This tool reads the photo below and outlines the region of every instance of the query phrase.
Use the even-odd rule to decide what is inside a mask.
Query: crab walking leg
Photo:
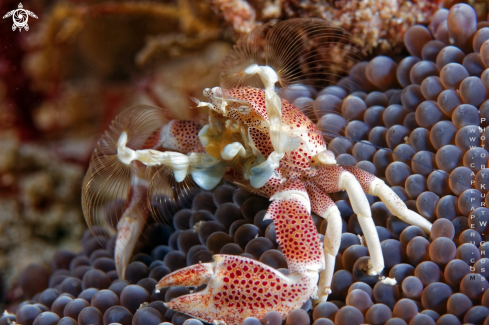
[[[377,231],[371,215],[370,205],[366,197],[361,183],[362,179],[357,179],[351,172],[343,171],[339,177],[338,188],[341,190],[346,190],[348,194],[353,211],[357,214],[359,223],[364,235],[371,259],[369,261],[369,268],[366,273],[371,276],[380,275],[384,268],[384,260]]]
[[[117,141],[117,157],[120,162],[126,165],[132,165],[136,167],[137,172],[132,174],[132,184],[126,202],[126,208],[117,227],[117,236],[115,252],[116,269],[120,278],[125,279],[125,270],[129,262],[132,252],[143,229],[148,216],[147,199],[148,185],[147,181],[137,176],[142,174],[143,165],[155,165],[164,164],[173,167],[176,180],[181,181],[185,178],[189,165],[189,156],[180,153],[171,151],[161,152],[153,149],[158,147],[162,147],[185,152],[202,149],[198,136],[199,126],[191,121],[173,120],[155,131],[145,141],[141,150],[134,150],[126,146],[131,139],[126,131],[121,132]]]
[[[129,192],[125,210],[117,226],[117,235],[115,247],[115,260],[116,268],[119,278],[125,279],[125,271],[130,259],[135,246],[145,224],[149,213],[146,206],[147,194],[147,186],[146,181],[142,180],[136,176],[133,176],[133,183]]]
[[[299,180],[289,180],[284,183],[281,190],[272,196],[273,203],[269,207],[265,218],[274,219],[278,242],[287,261],[290,274],[286,276],[266,264],[242,256],[214,255],[214,262],[194,265],[174,272],[164,277],[157,285],[157,289],[173,285],[193,286],[208,282],[207,288],[202,291],[179,297],[167,303],[167,307],[198,318],[207,322],[222,321],[229,325],[242,323],[246,317],[255,317],[260,319],[271,310],[277,311],[284,317],[293,309],[301,307],[304,302],[316,292],[319,272],[324,268],[324,255],[316,228],[310,214],[310,201],[304,186]]]
[[[320,274],[317,298],[314,303],[325,302],[331,293],[331,285],[333,277],[335,264],[341,241],[342,227],[342,221],[340,212],[334,202],[329,195],[312,182],[306,182],[305,185],[309,196],[311,200],[311,210],[323,218],[328,222],[323,244],[325,260],[325,269]]]
[[[378,196],[392,214],[398,216],[402,220],[407,223],[418,226],[422,229],[428,234],[430,234],[432,225],[429,221],[417,213],[413,211],[408,209],[404,202],[397,196],[393,190],[389,187],[381,180],[377,178],[372,183],[369,188],[368,194]]]
[[[371,195],[378,196],[392,214],[397,216],[402,220],[409,224],[418,226],[428,234],[431,232],[432,224],[425,218],[413,211],[408,209],[404,202],[396,195],[394,191],[381,180],[374,176],[360,169],[349,166],[342,166],[346,169],[358,179],[363,179],[362,186],[364,188],[365,192]]]

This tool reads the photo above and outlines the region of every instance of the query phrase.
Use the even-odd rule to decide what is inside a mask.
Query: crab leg
[[[410,223],[422,227],[425,231],[429,232],[431,228],[431,224],[421,216],[412,211],[408,210],[404,203],[397,196],[397,195],[380,180],[373,175],[358,168],[350,166],[328,165],[324,165],[320,168],[315,182],[328,193],[332,193],[343,190],[347,191],[353,211],[358,215],[358,220],[364,234],[366,242],[370,255],[369,268],[366,273],[372,276],[380,274],[384,267],[384,262],[379,240],[375,225],[371,217],[370,207],[367,199],[363,193],[367,193],[379,196],[393,214]],[[389,278],[386,283],[392,283]]]
[[[199,129],[197,125],[190,121],[184,121],[172,120],[167,124],[155,131],[148,137],[140,150],[134,150],[126,146],[130,139],[130,135],[125,131],[121,132],[117,142],[117,157],[120,162],[126,165],[131,165],[135,168],[131,174],[131,186],[126,201],[126,206],[117,227],[117,235],[115,251],[115,257],[116,269],[120,278],[125,279],[125,271],[135,246],[147,220],[149,212],[147,205],[149,180],[144,179],[144,166],[166,165],[172,167],[177,181],[182,181],[186,177],[190,161],[189,156],[178,152],[168,151],[159,151],[154,149],[160,147],[184,151],[200,150],[201,145],[197,135]],[[193,160],[202,160],[202,157],[198,157]],[[208,183],[209,176],[205,179]]]
[[[323,252],[315,226],[310,214],[310,202],[304,185],[298,180],[289,180],[282,185],[282,189],[271,198],[273,201],[268,210],[265,218],[274,219],[278,242],[287,261],[290,274],[287,276],[267,265],[245,257],[224,255],[214,255],[214,262],[194,265],[174,272],[164,277],[156,286],[158,290],[166,286],[177,285],[194,286],[204,283],[209,283],[203,291],[179,297],[167,303],[167,307],[211,323],[218,321],[222,321],[229,325],[242,323],[245,318],[252,316],[260,319],[270,310],[278,311],[284,318],[293,309],[300,307],[317,290],[318,272],[324,268],[324,259]]]
[[[399,218],[407,223],[418,226],[428,234],[430,233],[432,225],[428,220],[411,210],[409,210],[402,200],[396,195],[394,191],[378,178],[360,169],[349,166],[341,166],[354,175],[357,179],[362,180],[361,182],[365,192],[372,195],[377,196],[381,199],[392,214],[398,216]]]
[[[376,177],[368,173],[355,175],[349,172],[350,170],[349,166],[331,165],[324,165],[318,171],[316,178],[316,184],[328,193],[332,193],[343,190],[347,191],[353,211],[357,214],[359,223],[363,231],[371,259],[369,261],[369,268],[367,272],[370,276],[380,275],[384,268],[384,262],[379,238],[371,214],[370,206],[364,192],[367,189],[372,177]],[[354,167],[354,172],[362,170]]]
[[[341,214],[334,202],[329,195],[312,182],[306,182],[305,185],[310,198],[311,198],[311,210],[328,221],[328,223],[323,243],[325,259],[325,270],[321,271],[318,287],[318,297],[314,303],[320,303],[326,301],[329,294],[331,294],[331,285],[334,272],[335,263],[341,241],[342,225]]]
[[[127,142],[127,135],[124,131],[119,138],[118,143],[118,159],[124,163],[137,161],[147,166],[166,166],[172,169],[176,182],[182,182],[190,171],[195,182],[202,188],[209,190],[213,188],[218,184],[225,172],[225,164],[206,153],[200,153],[192,152],[185,154],[174,151],[162,151],[154,149],[148,149],[134,150],[126,146]],[[168,144],[172,144],[168,140]]]
[[[384,261],[377,231],[371,215],[370,206],[362,188],[362,179],[358,179],[352,174],[348,172],[343,172],[340,176],[338,185],[340,190],[346,190],[350,199],[353,211],[357,214],[359,223],[364,235],[367,247],[368,247],[371,259],[369,264],[370,269],[366,273],[372,276],[380,275],[384,268]]]
[[[375,179],[377,180],[373,181],[369,188],[368,194],[374,195],[379,197],[385,204],[389,211],[394,215],[398,216],[402,220],[407,223],[418,226],[428,234],[430,234],[432,225],[429,221],[420,215],[413,211],[408,209],[402,200],[397,196],[393,190],[389,187],[380,179]]]
[[[148,210],[146,206],[147,194],[147,183],[136,176],[133,176],[133,183],[129,192],[126,207],[121,218],[118,223],[117,228],[117,235],[114,254],[115,254],[115,260],[116,268],[119,278],[124,279],[125,277],[125,270],[130,260],[131,256],[140,234],[142,232],[148,216]]]

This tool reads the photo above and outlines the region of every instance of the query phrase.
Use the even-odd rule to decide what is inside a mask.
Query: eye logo
[[[14,31],[18,28],[20,33],[23,27],[27,32],[29,29],[29,27],[27,23],[28,21],[28,16],[30,16],[37,19],[38,17],[32,12],[28,10],[23,9],[23,5],[19,2],[18,8],[9,12],[3,16],[3,19],[7,18],[11,16],[13,17],[13,21],[12,30]]]

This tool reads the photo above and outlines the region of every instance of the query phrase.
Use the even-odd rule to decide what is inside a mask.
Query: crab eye
[[[203,94],[207,99],[210,95],[211,89],[209,88],[205,88],[203,91]]]
[[[245,115],[246,116],[250,114],[251,110],[252,109],[248,106],[243,105],[238,108],[238,112],[242,115]]]

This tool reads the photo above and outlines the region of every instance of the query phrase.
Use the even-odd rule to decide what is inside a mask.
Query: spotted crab
[[[261,26],[240,41],[224,62],[221,69],[221,86],[203,90],[206,101],[195,100],[199,106],[208,108],[208,124],[202,127],[194,121],[166,120],[163,109],[146,106],[137,106],[120,114],[95,148],[89,170],[84,181],[83,203],[85,215],[89,223],[97,218],[97,209],[104,191],[113,197],[125,197],[125,208],[117,227],[116,266],[119,275],[122,279],[133,250],[156,198],[171,196],[174,189],[168,182],[171,177],[180,185],[190,176],[197,185],[208,190],[214,188],[222,178],[272,200],[265,217],[272,219],[275,224],[277,239],[288,265],[289,274],[285,275],[270,266],[244,256],[214,255],[211,263],[201,263],[178,270],[162,278],[156,285],[156,290],[172,286],[196,286],[207,284],[204,290],[179,297],[165,304],[170,308],[210,323],[240,324],[247,316],[261,318],[269,311],[277,311],[284,317],[311,297],[317,302],[326,301],[329,294],[342,232],[341,214],[329,194],[346,190],[363,232],[370,255],[365,271],[368,276],[379,276],[384,283],[395,284],[395,280],[383,277],[384,262],[379,239],[365,193],[379,197],[391,212],[404,221],[418,226],[429,234],[432,224],[408,208],[392,189],[377,177],[358,168],[337,164],[333,152],[327,150],[324,137],[312,121],[300,110],[283,98],[276,86],[286,88],[289,83],[324,80],[336,72],[328,64],[328,58],[335,54],[337,44],[342,41],[344,54],[346,34],[318,19],[293,19]],[[322,244],[311,215],[311,211],[328,221]]]

